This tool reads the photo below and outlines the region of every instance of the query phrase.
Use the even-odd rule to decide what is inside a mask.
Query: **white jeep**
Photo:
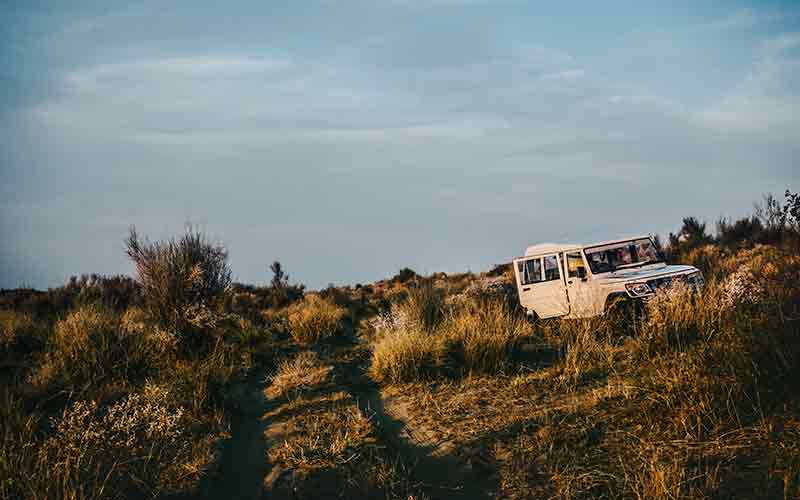
[[[645,236],[610,241],[589,245],[565,244],[542,244],[528,247],[525,256],[513,258],[513,266],[520,303],[530,315],[544,319],[556,317],[575,318],[586,318],[605,314],[616,300],[646,299],[652,296],[661,288],[670,286],[673,282],[681,281],[700,289],[704,284],[703,275],[696,267],[684,265],[667,265],[650,236]]]

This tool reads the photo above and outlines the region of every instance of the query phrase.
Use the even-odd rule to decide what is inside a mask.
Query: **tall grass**
[[[32,381],[42,387],[53,386],[80,392],[88,388],[95,390],[106,384],[141,381],[153,374],[166,362],[156,341],[142,332],[128,332],[123,329],[118,316],[101,306],[89,305],[73,311],[55,325],[54,332],[48,344],[47,350],[41,363],[32,375]]]
[[[503,301],[481,301],[476,303],[457,308],[448,315],[441,328],[442,339],[455,353],[455,366],[468,374],[488,374],[501,372],[509,366],[518,341],[525,336],[530,334],[530,327],[523,318],[511,312],[508,305]]]
[[[413,323],[408,325],[379,332],[379,336],[372,346],[372,360],[369,370],[370,374],[376,381],[388,383],[396,383],[421,380],[429,377],[441,368],[444,355],[443,345],[440,338],[424,330],[419,326]]]
[[[509,366],[513,354],[519,340],[530,333],[530,329],[523,319],[512,313],[504,302],[483,300],[465,303],[446,309],[439,290],[425,290],[409,296],[408,301],[397,306],[393,314],[376,322],[377,336],[373,345],[370,372],[374,379],[393,383],[419,380],[443,373],[450,373],[460,375],[499,373]]]
[[[302,301],[291,305],[288,309],[288,319],[289,333],[294,341],[303,345],[310,345],[342,333],[344,325],[343,323],[346,313],[345,309],[337,305],[331,299],[324,299],[316,295],[307,295]]]
[[[432,331],[441,321],[444,315],[445,306],[444,299],[444,294],[442,290],[435,287],[431,279],[420,278],[408,291],[408,298],[398,307],[405,319],[425,331]]]

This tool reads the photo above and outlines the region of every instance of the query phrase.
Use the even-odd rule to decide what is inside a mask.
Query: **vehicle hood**
[[[645,281],[654,278],[662,277],[671,275],[684,274],[697,271],[696,267],[685,265],[667,265],[663,263],[659,263],[636,268],[619,270],[611,273],[605,273],[597,276],[598,280],[606,282],[618,282]]]

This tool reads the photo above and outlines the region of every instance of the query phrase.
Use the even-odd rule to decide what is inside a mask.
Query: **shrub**
[[[721,278],[724,270],[720,269],[720,264],[726,255],[719,246],[711,244],[707,244],[689,251],[685,258],[685,263],[696,267],[703,272],[704,277],[708,281]]]
[[[400,269],[400,271],[390,280],[394,282],[403,284],[412,280],[418,277],[417,273],[411,269],[407,267]]]
[[[753,216],[740,218],[734,222],[730,222],[727,218],[720,218],[717,222],[716,235],[716,239],[719,245],[728,248],[737,248],[740,246],[752,246],[757,242],[762,240],[764,229],[762,222],[759,218],[754,215]]]
[[[276,307],[285,307],[303,298],[304,294],[304,285],[291,285],[289,282],[289,276],[285,272],[280,262],[276,261],[270,265],[270,269],[273,274],[269,289],[271,293],[271,302],[269,305]]]
[[[213,245],[207,241],[204,235],[189,228],[179,240],[174,239],[153,243],[141,240],[135,228],[131,227],[130,234],[126,242],[127,253],[136,266],[136,277],[141,287],[145,309],[162,328],[183,334],[214,327],[216,323],[216,310],[225,292],[231,284],[231,276],[227,261],[227,253],[223,247]]]
[[[147,385],[141,393],[131,394],[105,409],[93,401],[77,401],[65,408],[59,417],[51,419],[52,434],[46,438],[39,433],[39,418],[24,411],[17,400],[3,400],[0,429],[0,498],[27,498],[32,494],[37,498],[121,498],[137,494],[153,497],[178,485],[182,467],[191,457],[191,448],[184,438],[185,416],[183,409],[174,405],[170,394],[159,386]]]
[[[123,275],[107,276],[95,274],[84,274],[79,277],[73,275],[64,286],[62,292],[67,295],[69,301],[73,306],[86,305],[93,303],[100,303],[106,307],[117,311],[121,311],[138,302],[140,290],[138,285],[131,277]]]
[[[241,370],[241,352],[234,346],[218,340],[207,355],[198,359],[179,359],[161,374],[160,380],[167,385],[178,401],[189,410],[192,415],[198,418],[205,419],[219,420],[218,416],[229,400],[231,393],[227,390],[231,381]]]
[[[346,313],[344,309],[338,306],[331,301],[315,295],[307,295],[304,300],[289,307],[288,316],[289,332],[295,342],[306,345],[313,344],[327,338],[340,334],[343,328],[343,320]]]
[[[35,322],[30,314],[13,311],[0,311],[0,361],[24,367],[41,352],[49,336],[50,330],[45,324]]]

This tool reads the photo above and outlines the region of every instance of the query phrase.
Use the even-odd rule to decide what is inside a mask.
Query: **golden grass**
[[[0,470],[4,473],[0,484],[0,498],[7,499],[28,497],[89,499],[100,498],[123,498],[137,490],[153,498],[195,485],[213,450],[208,439],[193,441],[186,429],[192,418],[179,406],[174,406],[174,399],[165,387],[146,385],[141,392],[131,394],[116,403],[104,407],[93,401],[77,401],[66,407],[60,415],[50,420],[54,430],[48,437],[41,437],[37,416],[21,416],[18,401],[6,400],[3,411],[3,421],[0,425]]]
[[[509,366],[510,359],[519,340],[531,333],[529,325],[521,318],[514,315],[504,303],[496,301],[467,302],[447,309],[434,298],[436,294],[429,290],[419,294],[426,299],[412,300],[397,306],[388,319],[384,318],[374,324],[377,331],[372,346],[371,376],[378,382],[395,383],[422,380],[438,373],[452,372],[464,375],[501,372]],[[420,312],[429,309],[440,311],[428,316],[437,318],[435,322],[425,320],[426,315]],[[425,307],[420,307],[419,303],[427,301],[436,303]]]
[[[469,304],[465,307],[457,308],[447,316],[439,333],[446,345],[457,350],[457,361],[463,371],[470,374],[498,373],[509,367],[512,354],[517,342],[531,333],[531,328],[524,319],[513,314],[503,302],[493,301],[482,301],[476,304]]]
[[[294,341],[302,345],[310,345],[341,333],[346,310],[331,301],[315,295],[307,295],[302,302],[291,305],[288,309],[288,322],[289,332]]]
[[[412,324],[399,328],[395,328],[379,333],[379,337],[372,346],[372,362],[369,369],[369,373],[377,382],[394,383],[424,379],[441,366],[443,358],[443,346],[441,340],[430,333],[424,331],[418,326]]]
[[[29,314],[6,310],[0,310],[0,345],[9,344],[13,342],[16,335],[20,332],[27,329],[32,328],[34,324],[33,319]]]
[[[292,360],[281,362],[276,373],[271,379],[271,384],[267,391],[267,395],[271,397],[286,395],[295,396],[301,392],[312,389],[330,381],[333,367],[329,364],[323,364],[317,353],[310,351],[299,352]]]
[[[406,319],[417,327],[425,331],[432,331],[440,322],[444,314],[444,298],[443,291],[435,287],[432,280],[428,279],[420,279],[408,291],[408,298],[403,302],[399,306],[401,313]]]
[[[73,390],[99,389],[101,384],[108,384],[123,381],[143,381],[148,375],[152,375],[170,360],[165,355],[171,336],[163,332],[158,335],[127,330],[120,323],[120,318],[110,311],[99,306],[89,305],[78,308],[56,323],[47,351],[41,363],[31,375],[31,381],[42,388],[52,384]]]
[[[270,458],[292,468],[307,471],[334,468],[348,463],[357,458],[360,448],[368,442],[374,442],[370,436],[373,431],[371,423],[363,415],[347,393],[337,392],[311,400],[314,409],[289,419],[285,431],[285,440],[278,446],[269,450]],[[298,398],[288,403],[287,410],[308,406],[309,400]]]

